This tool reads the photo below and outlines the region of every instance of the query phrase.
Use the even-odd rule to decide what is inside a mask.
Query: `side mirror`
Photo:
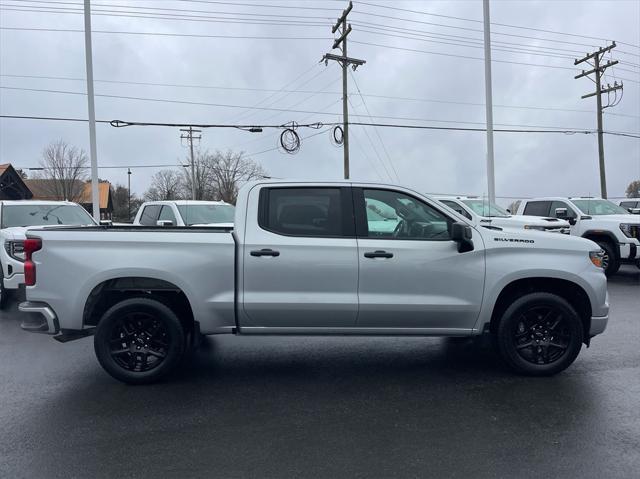
[[[174,222],[170,220],[157,220],[156,222],[156,226],[165,227],[167,227],[174,226]]]
[[[100,220],[99,223],[102,226],[113,226],[113,221],[111,220]]]
[[[461,253],[473,251],[474,247],[472,236],[472,228],[464,223],[456,222],[451,225],[451,239],[457,243],[458,243],[458,252]]]
[[[640,208],[629,208],[628,211],[632,214],[640,215]]]
[[[569,215],[568,216],[568,212],[567,208],[556,208],[555,210],[555,214],[556,218],[561,219],[567,219]]]

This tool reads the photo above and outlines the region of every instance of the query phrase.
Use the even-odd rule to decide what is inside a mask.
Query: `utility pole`
[[[495,203],[495,182],[494,159],[493,113],[492,96],[492,79],[491,56],[490,19],[490,9],[489,0],[483,0],[484,38],[484,53],[485,75],[486,123],[487,145],[487,155],[486,159],[487,167],[488,197],[490,204]]]
[[[196,193],[195,170],[195,160],[193,146],[193,140],[201,140],[201,130],[195,129],[191,126],[186,129],[180,129],[180,131],[184,133],[181,135],[181,139],[186,139],[189,145],[190,149],[191,168],[192,194],[192,200],[196,200]]]
[[[98,177],[97,155],[96,132],[95,107],[94,100],[94,89],[92,55],[91,22],[90,0],[84,0],[85,53],[87,90],[89,125],[90,147],[90,154],[92,181],[92,209],[93,216],[96,221],[100,221],[101,218],[99,206]]]
[[[601,194],[602,198],[607,198],[607,192],[604,151],[603,136],[603,125],[602,114],[604,109],[608,107],[613,106],[618,103],[612,104],[602,105],[602,94],[609,94],[623,89],[622,81],[619,85],[616,80],[613,86],[607,83],[606,88],[602,83],[602,76],[606,69],[618,63],[617,60],[611,60],[604,64],[602,62],[604,54],[610,51],[616,47],[616,43],[612,42],[609,46],[601,48],[594,52],[587,55],[581,59],[573,61],[575,66],[586,61],[593,68],[587,71],[583,70],[581,74],[575,76],[574,78],[577,79],[595,74],[595,81],[596,91],[582,96],[582,100],[596,95],[597,105],[597,128],[600,178]],[[593,59],[593,65],[588,61]]]
[[[343,10],[342,16],[338,19],[336,24],[332,28],[332,33],[336,33],[340,28],[340,35],[334,42],[332,49],[340,47],[343,55],[336,55],[328,53],[323,56],[322,60],[327,64],[329,60],[337,61],[341,65],[342,69],[343,99],[343,142],[344,164],[344,179],[349,179],[350,175],[349,168],[349,145],[348,122],[348,108],[347,69],[350,64],[355,72],[357,67],[366,63],[366,61],[347,57],[347,36],[352,30],[351,25],[347,23],[347,16],[354,6],[350,0],[347,9]]]
[[[131,191],[130,187],[131,181],[131,170],[129,167],[127,172],[128,178],[128,209],[127,222],[131,221]]]

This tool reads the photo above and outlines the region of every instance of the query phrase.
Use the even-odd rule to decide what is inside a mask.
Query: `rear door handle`
[[[280,255],[280,253],[281,252],[266,248],[264,249],[258,250],[254,250],[250,252],[250,255],[255,257],[266,256],[276,257]]]
[[[391,258],[393,257],[393,253],[388,252],[381,250],[375,250],[377,251],[369,252],[365,252],[364,255],[365,258]]]

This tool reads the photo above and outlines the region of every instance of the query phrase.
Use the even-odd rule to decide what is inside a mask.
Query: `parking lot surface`
[[[190,364],[165,383],[138,387],[126,386],[109,377],[95,360],[91,338],[61,345],[47,336],[23,333],[18,326],[23,317],[14,307],[0,316],[0,478],[81,477],[201,477],[231,478],[264,477],[582,477],[638,477],[640,465],[640,269],[625,266],[609,283],[611,314],[607,331],[582,352],[572,367],[553,378],[529,378],[512,375],[490,351],[473,342],[426,338],[301,338],[209,337]]]

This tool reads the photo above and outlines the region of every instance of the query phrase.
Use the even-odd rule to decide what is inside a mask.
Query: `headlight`
[[[599,268],[603,268],[604,251],[600,250],[598,251],[593,251],[589,252],[589,257],[591,261],[595,266]]]
[[[546,229],[544,226],[530,225],[526,225],[525,224],[524,229],[531,230],[546,231]]]
[[[624,235],[628,237],[633,237],[632,230],[631,232],[632,226],[631,224],[620,224],[619,226]]]
[[[24,245],[24,241],[18,240],[20,241],[5,241],[4,246],[6,251],[9,256],[18,261],[25,261]]]

